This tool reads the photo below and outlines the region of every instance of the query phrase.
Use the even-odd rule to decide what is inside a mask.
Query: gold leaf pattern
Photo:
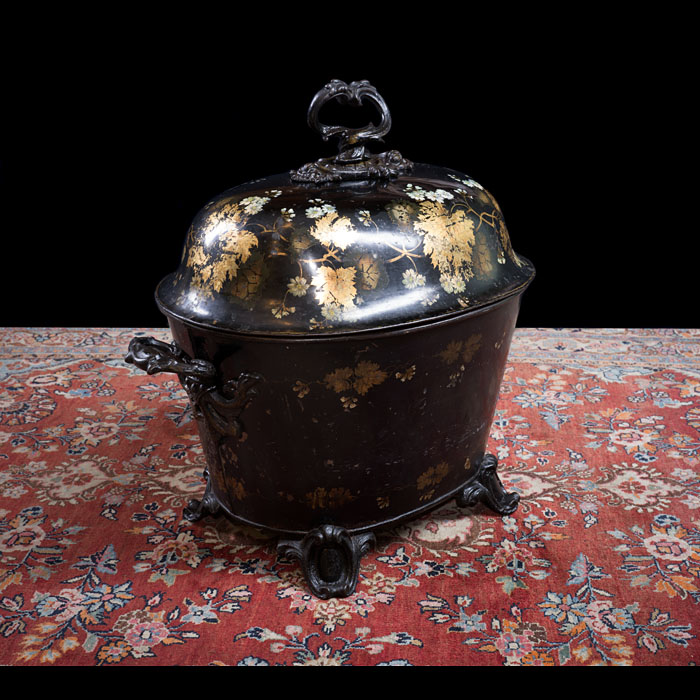
[[[293,390],[297,395],[299,399],[300,399],[307,395],[310,391],[310,387],[308,383],[298,380],[293,388]]]
[[[474,231],[474,222],[461,208],[450,213],[442,202],[430,201],[421,202],[417,220],[414,225],[414,229],[423,236],[423,247],[426,254],[430,256],[433,266],[449,277],[460,275],[465,279],[472,277],[471,266],[472,250],[475,242]]]
[[[206,221],[202,226],[202,233],[211,235],[220,228],[236,228],[240,226],[246,216],[244,211],[237,202],[228,201],[207,215]]]
[[[338,393],[351,390],[352,384],[353,370],[349,367],[343,367],[335,370],[324,378],[324,381],[327,387]]]
[[[401,198],[382,203],[383,207],[370,211],[371,201],[357,201],[354,209],[336,209],[335,204],[319,199],[309,199],[309,206],[296,212],[288,207],[276,208],[271,199],[284,193],[273,189],[237,202],[235,197],[208,205],[199,223],[189,229],[184,254],[185,275],[181,267],[172,284],[182,291],[178,303],[190,304],[219,293],[250,301],[247,312],[263,311],[280,319],[295,313],[297,326],[326,329],[342,322],[364,322],[367,315],[360,306],[372,307],[383,298],[379,291],[388,287],[391,292],[412,290],[398,314],[408,314],[419,304],[427,307],[439,304],[437,311],[477,305],[489,295],[486,283],[471,289],[469,281],[475,278],[501,286],[516,283],[499,270],[500,266],[513,263],[527,270],[527,262],[514,254],[503,218],[493,198],[473,181],[453,177],[457,183],[466,183],[471,189],[437,188],[428,181],[407,186],[405,192],[411,201]],[[296,306],[289,305],[292,296],[301,299]],[[264,286],[264,300],[254,301],[250,298],[260,296]],[[187,286],[199,293],[188,297]]]
[[[237,230],[235,231],[229,231],[220,238],[222,250],[226,253],[234,256],[238,259],[240,264],[244,263],[251,254],[251,248],[256,247],[258,242],[256,235],[246,230]]]
[[[328,374],[324,379],[326,386],[337,393],[341,393],[349,391],[353,388],[359,395],[365,395],[371,388],[384,382],[388,375],[380,367],[377,363],[364,361],[357,364],[354,369],[349,367],[339,368]]]
[[[442,462],[436,466],[432,467],[421,474],[417,480],[417,490],[425,492],[420,495],[420,500],[427,500],[433,497],[435,493],[435,488],[449,473],[450,469],[448,463]]]
[[[209,260],[203,248],[200,244],[192,244],[190,248],[187,263],[188,267],[197,269],[202,268],[208,264]]]
[[[482,338],[481,334],[476,334],[471,336],[465,341],[451,341],[444,350],[438,354],[445,365],[454,364],[457,360],[461,359],[465,364],[470,362],[480,347]]]
[[[400,380],[402,382],[410,381],[415,376],[416,366],[412,365],[402,372],[400,371],[395,373],[395,378]]]
[[[314,491],[306,494],[305,499],[312,509],[321,508],[319,509],[336,508],[350,501],[354,500],[352,494],[348,489],[339,487],[334,487],[328,490],[323,487],[317,487]]]
[[[350,396],[344,396],[340,399],[343,407],[347,412],[357,406],[357,398]]]
[[[355,229],[351,221],[348,217],[339,216],[336,211],[330,211],[318,219],[316,223],[310,228],[310,233],[314,238],[327,247],[335,247],[343,250],[355,240]]]
[[[378,364],[371,362],[364,361],[359,363],[355,369],[355,380],[353,384],[356,391],[361,395],[365,395],[369,389],[382,383],[387,378],[387,373],[381,370]]]
[[[439,355],[442,359],[444,364],[448,365],[454,363],[459,358],[459,354],[462,347],[462,341],[451,341],[447,346]]]
[[[354,299],[357,293],[355,282],[356,269],[352,267],[342,267],[336,270],[329,266],[321,266],[316,271],[310,283],[316,287],[315,295],[319,304],[347,308],[354,306]]]
[[[477,334],[472,336],[464,343],[464,347],[462,351],[462,360],[466,363],[470,362],[480,347],[482,338],[481,334]]]
[[[186,264],[193,272],[192,285],[211,295],[212,289],[220,293],[227,280],[234,281],[240,267],[249,259],[252,249],[258,245],[258,240],[256,235],[242,228],[245,218],[245,213],[236,203],[228,202],[209,215],[202,229],[199,239],[191,244]],[[210,241],[209,247],[206,241]]]
[[[449,465],[445,461],[436,466],[428,469],[419,476],[417,480],[417,488],[420,490],[424,490],[441,482],[449,472]]]

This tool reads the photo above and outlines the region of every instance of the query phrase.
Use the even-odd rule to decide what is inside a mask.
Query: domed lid
[[[234,187],[209,202],[196,216],[188,233],[179,268],[160,283],[155,296],[163,312],[196,324],[245,333],[273,335],[325,335],[392,327],[467,312],[522,291],[535,275],[533,265],[513,251],[500,208],[489,192],[471,178],[454,170],[410,163],[395,151],[370,156],[363,143],[384,136],[392,125],[387,107],[374,88],[364,81],[347,84],[334,80],[316,95],[309,110],[309,123],[325,137],[340,136],[341,153],[291,171]],[[374,102],[382,116],[380,124],[358,129],[325,126],[318,121],[320,106],[333,97],[358,105],[364,98]]]

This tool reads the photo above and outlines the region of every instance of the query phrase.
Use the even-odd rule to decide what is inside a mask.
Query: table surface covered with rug
[[[129,341],[139,329],[0,328],[0,665],[590,665],[594,664],[687,665],[700,661],[700,330],[518,329],[514,338],[489,443],[506,488],[521,493],[521,506],[512,516],[501,518],[481,506],[459,510],[453,501],[424,517],[379,534],[376,547],[363,558],[357,591],[348,598],[323,601],[308,594],[297,563],[276,556],[276,538],[211,517],[192,524],[181,513],[189,498],[202,496],[204,459],[184,391],[172,375],[147,376],[122,361]],[[169,341],[168,330],[141,329],[143,334]]]

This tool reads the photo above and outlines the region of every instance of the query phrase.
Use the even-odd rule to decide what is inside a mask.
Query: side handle
[[[150,375],[162,372],[171,372],[177,375],[191,402],[195,416],[204,418],[215,431],[224,436],[239,437],[244,431],[239,417],[257,393],[256,385],[264,379],[259,373],[244,372],[220,385],[216,367],[209,361],[190,358],[175,342],[168,344],[151,337],[135,337],[130,342],[125,362],[135,365]]]

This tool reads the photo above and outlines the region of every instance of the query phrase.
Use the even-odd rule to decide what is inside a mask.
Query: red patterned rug
[[[488,449],[499,457],[504,485],[523,496],[514,516],[499,518],[482,507],[460,510],[452,502],[428,516],[380,534],[376,547],[364,558],[356,593],[347,599],[320,600],[307,593],[297,563],[276,556],[275,539],[221,520],[184,521],[182,507],[203,492],[203,456],[184,392],[173,375],[148,376],[121,361],[134,329],[0,329],[0,662],[4,665],[462,665],[690,665],[700,659],[700,330],[516,330]],[[169,340],[167,331],[146,329],[142,333]]]

